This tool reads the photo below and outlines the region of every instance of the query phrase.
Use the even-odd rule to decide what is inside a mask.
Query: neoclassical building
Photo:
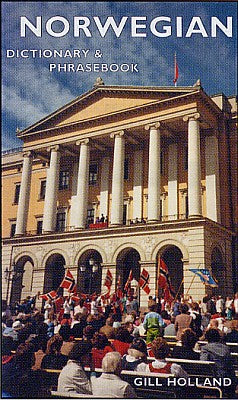
[[[3,284],[2,297],[12,304],[30,294],[45,293],[58,287],[68,267],[77,281],[79,290],[87,293],[102,290],[107,269],[113,273],[113,288],[119,274],[124,285],[132,268],[134,279],[138,280],[142,267],[149,271],[151,294],[155,295],[158,270],[157,265],[159,257],[163,257],[169,269],[172,283],[177,292],[188,294],[199,300],[209,289],[188,269],[193,268],[209,268],[218,283],[218,288],[212,291],[230,296],[237,288],[236,250],[237,216],[237,149],[236,102],[234,97],[227,98],[224,94],[208,96],[198,81],[193,87],[157,87],[107,86],[97,79],[97,83],[92,89],[33,125],[16,133],[23,142],[22,148],[6,151],[2,157],[2,224],[3,241],[2,254]],[[140,290],[140,302],[143,307],[147,302],[147,295]],[[102,215],[107,219],[99,222]]]

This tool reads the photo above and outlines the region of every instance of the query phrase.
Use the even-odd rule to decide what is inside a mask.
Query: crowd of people
[[[205,297],[197,303],[190,297],[179,297],[171,303],[149,296],[147,312],[141,312],[136,295],[126,297],[102,304],[101,299],[81,299],[75,302],[70,295],[65,297],[61,309],[57,310],[52,300],[46,301],[40,310],[36,308],[33,298],[25,299],[12,313],[8,308],[2,315],[2,397],[23,398],[32,398],[47,397],[48,393],[41,375],[43,369],[52,369],[61,370],[58,381],[58,391],[65,393],[93,394],[98,397],[116,397],[135,398],[136,394],[132,386],[121,378],[120,373],[123,370],[151,373],[150,372],[173,374],[177,377],[188,377],[188,373],[177,363],[169,362],[167,358],[215,361],[214,377],[231,377],[232,383],[228,393],[228,398],[234,396],[236,385],[236,377],[228,343],[238,343],[238,292],[234,297],[223,300],[221,296]],[[165,338],[176,337],[177,342],[172,351]],[[93,371],[98,368],[102,368],[102,373],[98,378]],[[84,371],[85,366],[90,367],[91,373],[90,378]]]

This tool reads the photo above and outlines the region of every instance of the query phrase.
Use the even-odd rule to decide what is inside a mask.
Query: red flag
[[[73,277],[72,273],[68,270],[66,272],[65,276],[63,280],[60,285],[61,288],[64,288],[68,290],[69,292],[73,292],[75,289],[75,279]]]
[[[58,295],[56,291],[52,291],[46,294],[40,295],[39,297],[45,300],[54,300]]]
[[[150,289],[148,283],[149,285],[149,275],[148,271],[143,268],[142,272],[141,273],[140,278],[138,283],[141,288],[148,294],[150,293]]]
[[[110,298],[110,288],[106,293],[101,295],[101,299],[104,303],[105,300]]]
[[[127,291],[133,278],[133,274],[132,269],[131,269],[127,280],[125,285],[124,290]]]
[[[108,268],[107,273],[105,279],[104,286],[105,286],[109,289],[111,288],[112,284],[112,274]]]
[[[159,262],[158,281],[157,279],[158,287],[164,289],[165,300],[167,301],[171,301],[171,299],[175,297],[175,292],[172,286],[170,279],[168,268],[162,258],[159,258]]]
[[[175,85],[175,87],[179,76],[178,66],[177,61],[176,54],[175,52],[174,63],[174,78],[173,82]]]
[[[64,301],[64,300],[62,296],[61,297],[57,297],[54,301],[55,306],[56,310],[56,313],[59,313],[61,309],[62,305],[63,307]]]

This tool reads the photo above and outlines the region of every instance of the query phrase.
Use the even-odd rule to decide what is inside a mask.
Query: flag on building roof
[[[56,291],[51,291],[45,294],[40,295],[39,297],[45,300],[54,300],[58,295]]]
[[[179,76],[179,73],[176,54],[175,52],[174,61],[174,78],[173,82],[175,85],[175,86],[177,85],[177,81]]]
[[[218,286],[215,280],[210,273],[208,269],[201,269],[195,268],[197,269],[189,269],[189,271],[190,271],[197,275],[204,284],[213,287],[218,287]]]
[[[61,288],[65,288],[66,289],[70,292],[73,292],[75,289],[75,280],[72,274],[68,268],[65,275],[65,278],[64,276],[63,280],[60,285]]]
[[[107,272],[105,279],[104,286],[105,286],[109,289],[111,288],[112,284],[112,280],[113,280],[111,271],[108,269]]]
[[[165,300],[169,301],[173,298],[174,298],[176,294],[174,289],[171,283],[170,277],[167,265],[166,264],[162,258],[160,256],[158,266],[159,264],[158,273],[158,281],[157,279],[158,288],[160,288],[164,289]]]
[[[139,281],[138,283],[141,288],[148,294],[150,293],[149,282],[149,278],[150,276],[147,270],[143,268],[143,269],[140,276]]]
[[[132,268],[129,273],[129,274],[128,278],[124,287],[124,291],[125,291],[127,292],[130,287],[131,282],[133,278],[133,273]]]

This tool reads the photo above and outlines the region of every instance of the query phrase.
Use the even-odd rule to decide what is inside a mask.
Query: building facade
[[[236,289],[236,282],[237,185],[237,132],[236,119],[237,111],[235,97],[227,98],[222,94],[210,97],[204,92],[199,82],[192,87],[157,87],[107,86],[100,82],[94,88],[35,124],[17,133],[24,143],[22,149],[5,152],[2,157],[2,199],[3,245],[2,249],[3,287],[3,299],[12,304],[30,294],[45,293],[58,287],[68,267],[77,281],[79,290],[87,293],[104,291],[103,287],[107,268],[112,272],[114,288],[119,274],[124,285],[132,268],[134,280],[139,280],[140,272],[144,267],[149,273],[151,294],[155,295],[158,270],[158,261],[161,256],[168,266],[171,280],[176,292],[192,295],[196,299],[201,299],[209,289],[191,272],[189,268],[208,268],[219,283],[214,293],[230,296]],[[147,295],[141,290],[139,294],[141,306],[147,305]]]

